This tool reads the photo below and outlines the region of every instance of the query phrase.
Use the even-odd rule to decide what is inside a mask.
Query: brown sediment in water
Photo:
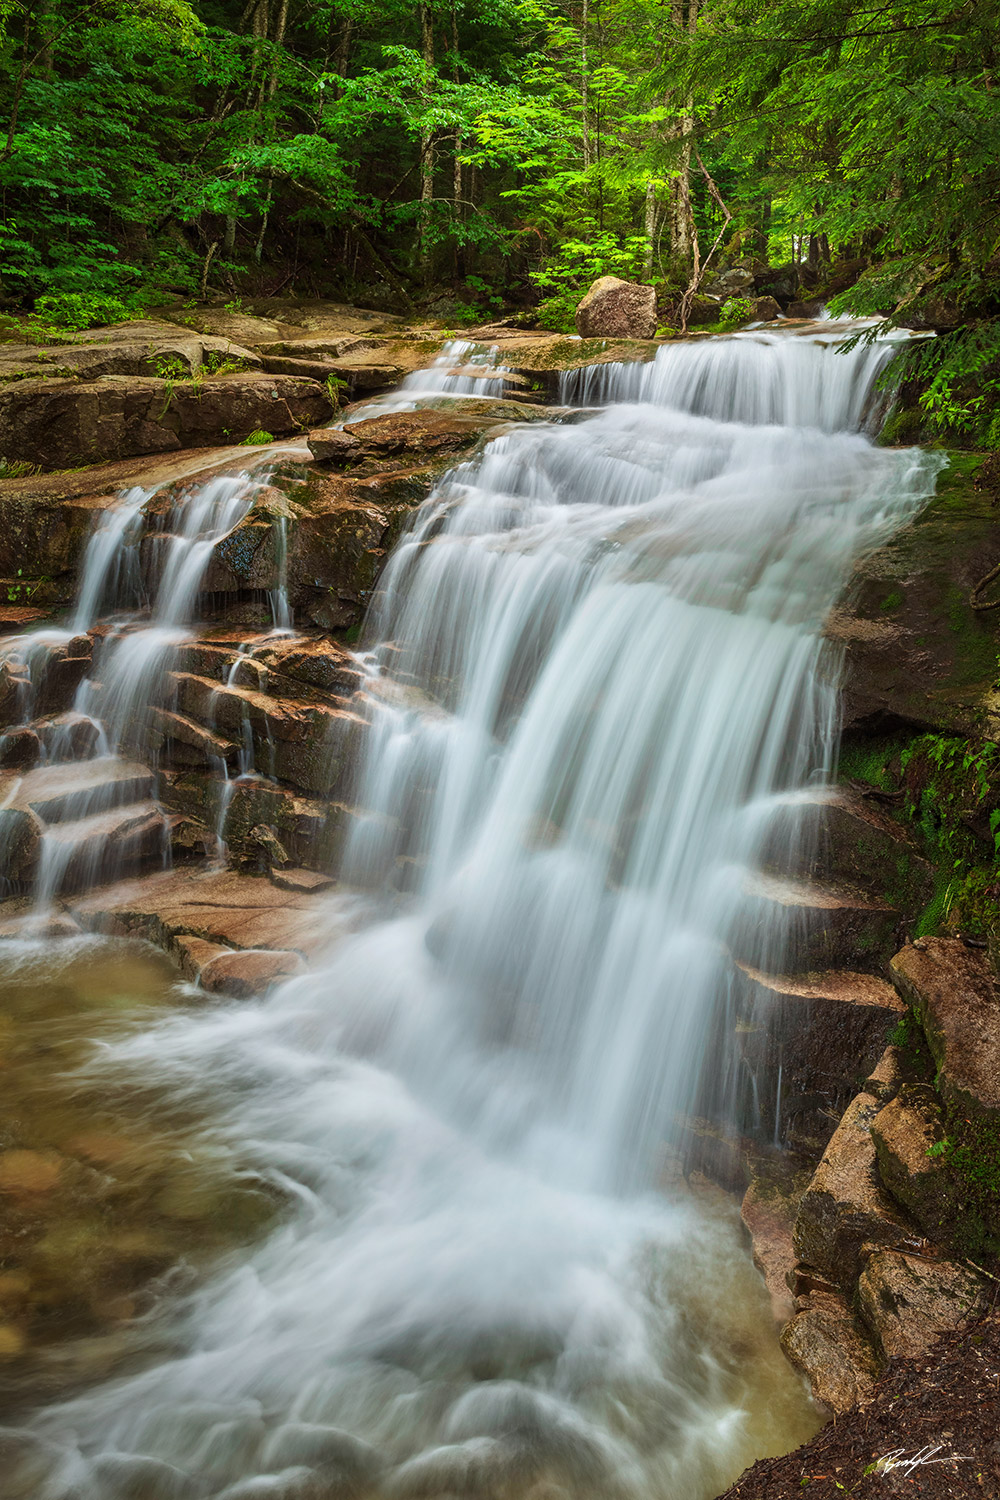
[[[214,1147],[203,1120],[189,1107],[143,1086],[141,1078],[88,1074],[84,1066],[102,1043],[197,1000],[167,958],[145,943],[85,938],[57,944],[11,942],[0,946],[0,1281],[0,1396],[7,1411],[107,1375],[154,1337],[154,1315],[167,1275],[183,1265],[195,1271],[235,1243],[245,1243],[274,1216],[279,1203],[274,1190],[241,1173],[231,1156]]]

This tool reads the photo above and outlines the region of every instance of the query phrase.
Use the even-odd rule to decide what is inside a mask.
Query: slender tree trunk
[[[427,280],[430,269],[430,251],[429,236],[434,188],[434,136],[428,127],[421,131],[421,153],[420,170],[421,182],[418,239],[418,261],[422,277]],[[425,64],[432,68],[434,61],[433,27],[430,6],[424,1],[419,8],[422,56]]]
[[[655,231],[656,227],[657,213],[656,185],[652,179],[647,183],[645,201],[645,217],[644,230],[646,241],[645,274],[647,280],[651,278],[653,270]]]
[[[463,136],[461,129],[456,129],[455,136],[452,189],[453,195],[453,220],[455,233],[453,263],[454,275],[457,280],[463,276],[465,271],[462,247],[460,243],[460,232],[462,221],[462,172],[461,155]],[[456,4],[452,1],[451,14],[453,69],[453,81],[457,86],[459,82],[459,42]]]
[[[693,100],[688,96],[680,118],[671,127],[669,133],[672,138],[682,142],[677,162],[677,174],[670,184],[668,203],[671,257],[676,262],[686,264],[691,258],[693,246],[691,227],[693,221],[689,182],[692,150],[690,136],[693,130]],[[697,24],[700,0],[673,0],[672,18],[676,28],[694,34]]]
[[[590,168],[591,160],[588,115],[589,102],[588,51],[589,0],[582,0],[581,33],[581,82],[582,144],[584,169]]]

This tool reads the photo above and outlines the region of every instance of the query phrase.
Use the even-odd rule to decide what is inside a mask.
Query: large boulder
[[[858,1283],[857,1304],[860,1316],[873,1338],[877,1350],[884,1359],[920,1357],[939,1335],[986,1311],[989,1301],[985,1280],[967,1267],[948,1261],[936,1261],[881,1248],[870,1255]]]
[[[932,1088],[926,1085],[903,1084],[895,1098],[886,1103],[874,1118],[872,1132],[881,1180],[892,1195],[927,1233],[938,1238],[954,1218],[958,1208],[954,1185],[941,1160],[947,1131],[940,1104]]]
[[[891,961],[892,979],[903,998],[912,1005],[939,1070],[938,1087],[944,1100],[965,1115],[1000,1121],[1000,983],[983,952],[971,949],[958,939],[926,937],[903,948]]]
[[[846,729],[867,731],[902,725],[949,734],[995,736],[1000,697],[997,682],[996,613],[974,610],[970,595],[977,584],[1000,560],[1000,530],[995,483],[978,455],[951,454],[949,466],[938,478],[937,494],[882,547],[859,560],[845,600],[829,619],[826,633],[845,653],[843,724]]]
[[[861,1268],[864,1247],[870,1244],[897,1247],[915,1243],[914,1227],[883,1189],[877,1170],[875,1145],[870,1132],[880,1104],[871,1096],[860,1093],[846,1110],[800,1203],[794,1234],[795,1248],[802,1261],[818,1269],[833,1284],[848,1290],[855,1283]]]
[[[654,287],[607,276],[596,280],[576,308],[575,317],[576,330],[582,338],[618,338],[651,339],[656,331],[656,296]]]
[[[238,443],[260,429],[277,437],[301,430],[324,420],[334,408],[326,390],[314,381],[281,375],[242,374],[196,381],[114,376],[83,383],[65,380],[24,380],[0,387],[0,452],[9,459],[58,468],[226,442]]]
[[[782,1331],[780,1343],[788,1359],[809,1377],[814,1397],[838,1415],[869,1401],[874,1394],[878,1372],[878,1363],[874,1350],[859,1328],[846,1298],[833,1292],[814,1292],[802,1300],[800,1309]]]

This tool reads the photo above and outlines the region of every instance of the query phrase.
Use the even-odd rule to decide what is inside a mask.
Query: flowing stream
[[[157,1353],[129,1373],[43,1411],[33,1425],[45,1442],[37,1500],[354,1497],[710,1500],[756,1455],[787,1450],[819,1420],[774,1340],[762,1291],[727,1213],[684,1191],[672,1166],[678,1118],[715,1087],[724,1065],[707,1044],[729,994],[734,946],[763,968],[780,968],[790,933],[752,893],[752,875],[773,815],[791,792],[827,777],[835,749],[836,671],[819,632],[859,553],[883,540],[933,491],[936,461],[916,451],[879,450],[863,430],[887,344],[837,354],[833,329],[822,336],[754,334],[663,348],[651,366],[610,366],[566,378],[563,400],[604,409],[580,423],[525,425],[453,472],[423,506],[388,565],[366,638],[368,741],[358,779],[359,817],[330,912],[365,893],[376,910],[318,969],[260,1001],[181,1011],[103,1047],[87,1077],[135,1080],[205,1114],[213,1139],[290,1202],[280,1227],[165,1304]]]

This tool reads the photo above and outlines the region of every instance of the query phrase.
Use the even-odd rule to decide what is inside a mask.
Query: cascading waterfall
[[[508,370],[498,363],[497,347],[482,345],[466,340],[449,340],[432,364],[406,376],[397,389],[378,397],[352,412],[350,420],[354,422],[373,416],[414,409],[429,398],[473,396],[482,398],[499,399],[504,395]]]
[[[751,873],[776,808],[788,819],[789,792],[827,774],[835,731],[835,685],[819,631],[857,556],[896,528],[934,488],[935,461],[915,451],[878,450],[858,431],[886,345],[840,354],[814,338],[763,335],[663,348],[653,365],[620,377],[626,399],[577,426],[534,426],[505,436],[448,478],[422,508],[387,569],[368,635],[370,732],[358,786],[361,815],[342,869],[343,884],[381,893],[381,917],[334,949],[326,966],[260,1001],[177,1015],[102,1052],[93,1069],[154,1085],[212,1116],[218,1142],[295,1203],[273,1236],[169,1307],[165,1352],[137,1371],[41,1413],[35,1429],[53,1444],[38,1500],[100,1500],[143,1481],[154,1494],[284,1499],[380,1492],[404,1500],[451,1495],[708,1500],[756,1455],[795,1444],[813,1422],[796,1378],[756,1344],[741,1309],[754,1295],[731,1233],[683,1196],[659,1197],[673,1124],[705,1085],[707,1036],[730,983],[732,944],[749,944],[754,963],[778,964],[787,933],[753,906]]]
[[[174,651],[191,636],[190,620],[212,549],[246,514],[263,477],[219,476],[178,497],[152,527],[148,510],[157,490],[132,489],[104,517],[90,538],[83,562],[77,606],[69,629],[36,632],[4,643],[4,657],[22,672],[27,685],[19,714],[27,725],[36,715],[35,685],[43,676],[51,651],[65,648],[94,627],[104,606],[114,611],[112,628],[99,645],[91,673],[82,680],[68,724],[48,735],[49,766],[45,767],[43,788],[55,818],[44,823],[34,893],[36,906],[43,917],[67,881],[84,888],[115,877],[141,853],[155,847],[164,861],[168,858],[167,823],[153,798],[150,772],[124,759],[124,752],[142,747],[151,707],[162,701],[164,675]],[[82,757],[75,752],[76,724],[88,721],[94,732]],[[152,577],[148,613],[142,612],[146,577]],[[142,565],[141,548],[154,549],[147,568]]]

